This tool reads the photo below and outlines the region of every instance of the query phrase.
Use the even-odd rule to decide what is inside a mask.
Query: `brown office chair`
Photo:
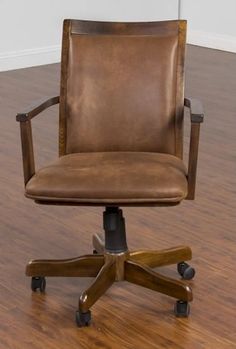
[[[192,290],[182,281],[178,281],[162,275],[151,269],[159,266],[177,264],[179,273],[183,279],[191,279],[195,272],[185,261],[191,259],[191,250],[187,245],[159,251],[129,251],[126,243],[125,222],[120,206],[171,206],[179,204],[183,199],[194,199],[198,148],[200,124],[203,120],[203,113],[199,101],[184,98],[183,84],[186,25],[185,20],[142,23],[119,23],[70,20],[64,20],[61,74],[61,87],[60,96],[53,97],[24,112],[17,114],[17,121],[20,121],[25,185],[25,195],[40,204],[81,205],[97,205],[106,207],[103,215],[105,239],[97,234],[93,236],[94,254],[66,260],[33,260],[27,265],[26,274],[32,277],[32,290],[45,291],[45,276],[95,277],[94,283],[79,297],[79,308],[75,315],[78,326],[88,325],[91,319],[90,308],[107,289],[116,281],[125,280],[176,298],[175,312],[177,316],[189,316],[189,303],[192,299]],[[31,119],[49,106],[60,102],[59,157],[54,163],[35,171],[31,126]],[[190,108],[191,120],[191,134],[188,171],[186,171],[182,158],[183,148],[183,123],[184,105]]]

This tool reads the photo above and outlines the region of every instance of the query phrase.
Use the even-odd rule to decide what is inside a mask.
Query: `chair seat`
[[[182,160],[172,155],[160,153],[140,152],[94,152],[92,153],[75,153],[63,156],[59,158],[52,164],[37,171],[34,176],[30,179],[26,186],[26,196],[36,200],[47,201],[56,201],[98,204],[147,203],[171,203],[178,202],[185,198],[187,194],[187,183],[186,170]]]

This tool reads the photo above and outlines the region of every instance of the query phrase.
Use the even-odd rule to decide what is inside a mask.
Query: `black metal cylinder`
[[[125,220],[123,216],[122,211],[119,207],[106,207],[106,209],[103,214],[103,225],[105,233],[105,248],[108,252],[115,253],[119,253],[123,252],[127,250],[126,234],[125,225]]]

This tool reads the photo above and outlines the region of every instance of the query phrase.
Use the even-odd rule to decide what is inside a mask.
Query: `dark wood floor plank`
[[[173,299],[125,282],[115,284],[93,307],[93,322],[90,328],[77,329],[73,316],[77,306],[79,294],[90,285],[93,279],[48,278],[46,295],[30,294],[30,281],[24,274],[26,262],[31,258],[68,258],[92,252],[92,234],[102,231],[102,208],[88,207],[49,207],[37,205],[24,198],[19,126],[15,121],[15,114],[27,105],[43,96],[57,94],[59,90],[59,64],[51,65],[0,73],[0,157],[1,161],[0,176],[0,239],[1,243],[0,264],[0,349],[62,349],[66,348],[141,349],[163,348],[180,349],[236,349],[236,300],[235,296],[236,280],[235,276],[236,244],[235,150],[236,141],[235,132],[236,105],[235,101],[236,81],[236,55],[224,52],[197,47],[189,46],[187,51],[186,94],[203,100],[206,116],[201,132],[196,201],[184,201],[180,206],[171,208],[124,208],[127,224],[129,249],[159,249],[179,245],[191,245],[193,252],[193,264],[197,271],[196,279],[190,282],[194,293],[194,300],[191,304],[191,316],[187,319],[176,319],[173,314]],[[57,154],[58,107],[54,106],[32,122],[36,154],[36,166],[40,167],[54,159]],[[185,147],[185,157],[187,158],[189,135],[189,118],[186,112]],[[174,266],[160,269],[168,276],[177,276]]]

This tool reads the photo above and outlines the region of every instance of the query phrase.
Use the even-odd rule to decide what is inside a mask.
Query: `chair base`
[[[100,298],[115,281],[120,281],[125,280],[134,284],[139,285],[172,297],[178,299],[175,311],[177,316],[188,316],[189,310],[188,302],[192,301],[193,297],[191,288],[183,281],[170,278],[160,274],[151,268],[173,264],[181,265],[181,271],[184,265],[183,262],[191,259],[192,255],[190,247],[185,246],[181,246],[160,251],[156,250],[150,251],[141,250],[130,252],[127,247],[125,232],[125,223],[122,215],[122,211],[117,209],[114,216],[114,208],[111,212],[108,208],[104,213],[105,241],[101,235],[95,234],[93,237],[94,254],[70,259],[60,260],[36,260],[30,261],[26,268],[26,275],[34,278],[39,289],[44,291],[44,287],[39,286],[38,276],[45,286],[45,281],[44,277],[49,276],[76,277],[95,277],[94,281],[88,289],[81,294],[76,318],[78,326],[85,326],[89,324],[91,316],[90,309],[95,302]],[[194,273],[188,273],[188,275],[194,275]],[[33,290],[38,289],[35,286]],[[107,234],[110,235],[108,239]],[[113,236],[114,240],[110,237]]]

